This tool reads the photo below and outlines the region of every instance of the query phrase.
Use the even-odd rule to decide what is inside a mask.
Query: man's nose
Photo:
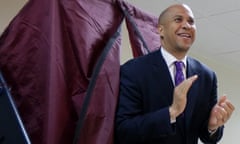
[[[184,22],[182,27],[185,29],[189,29],[193,26],[188,22]]]

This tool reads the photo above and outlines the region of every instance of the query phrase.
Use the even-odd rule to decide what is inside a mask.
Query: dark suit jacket
[[[174,86],[166,63],[162,56],[161,51],[159,50],[149,54],[129,61],[121,67],[120,86],[120,92],[116,116],[115,131],[116,139],[116,143],[121,144],[168,144],[173,142],[177,144],[181,144],[181,142],[172,140],[171,136],[182,132],[176,129],[176,125],[170,123],[169,107],[172,103]],[[188,93],[187,98],[187,105],[185,109],[185,125],[180,126],[182,130],[185,130],[186,136],[184,139],[184,144],[197,144],[198,138],[200,138],[203,142],[216,143],[222,137],[223,127],[219,128],[215,134],[210,137],[207,129],[208,119],[212,108],[217,102],[217,82],[215,73],[206,66],[193,58],[187,57],[187,77],[197,74],[198,78],[193,84]],[[168,142],[170,138],[172,142]]]

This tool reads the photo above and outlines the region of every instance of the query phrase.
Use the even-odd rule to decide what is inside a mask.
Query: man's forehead
[[[168,15],[177,16],[184,16],[182,15],[186,14],[192,18],[194,18],[193,12],[192,11],[187,5],[183,5],[177,4],[178,5],[174,5],[168,8],[167,13]]]
[[[168,21],[173,18],[177,16],[177,15],[180,16],[192,19],[194,19],[194,16],[192,11],[189,6],[188,6],[184,4],[176,4],[172,5],[167,8],[161,13],[159,17],[159,21],[158,21],[160,25],[166,23],[164,22]]]

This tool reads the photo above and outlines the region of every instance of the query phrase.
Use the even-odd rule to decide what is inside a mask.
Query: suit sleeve
[[[200,137],[201,141],[208,143],[214,143],[212,144],[216,143],[222,138],[224,126],[218,128],[218,130],[212,135],[209,133],[208,128],[208,123],[209,117],[205,122],[203,127],[202,128]],[[217,94],[217,80],[216,75],[214,72],[212,76],[212,82],[213,80],[212,84],[213,84],[211,92],[211,96],[209,104],[209,114],[208,114],[210,117],[210,113],[212,109],[217,102],[218,101]]]
[[[144,107],[143,99],[141,93],[138,83],[139,76],[134,70],[134,69],[122,67],[120,74],[120,88],[118,104],[116,113],[115,126],[115,132],[117,141],[122,144],[133,143],[142,143],[153,140],[160,137],[164,137],[171,134],[175,134],[175,125],[170,123],[169,108],[165,107],[156,111],[150,113],[146,113],[143,111]]]

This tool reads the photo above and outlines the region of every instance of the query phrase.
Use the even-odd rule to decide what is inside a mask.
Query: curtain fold
[[[128,12],[131,17],[131,19],[130,19],[126,17],[126,24],[129,36],[129,38],[133,54],[133,57],[136,57],[147,54],[148,52],[144,47],[143,42],[139,37],[131,21],[133,21],[138,30],[143,38],[150,52],[159,49],[160,45],[160,36],[157,29],[158,19],[158,17],[139,8],[135,6],[128,3],[128,2],[123,1],[121,2],[123,9],[124,9]]]
[[[25,127],[30,139],[33,144],[67,144],[72,143],[77,122],[91,77],[96,63],[103,50],[111,36],[116,32],[118,27],[123,21],[124,15],[119,7],[119,3],[126,8],[130,13],[151,51],[159,47],[158,41],[159,37],[155,30],[156,22],[156,17],[149,14],[124,1],[104,0],[30,0],[14,18],[0,37],[0,68],[7,83]],[[114,138],[114,115],[117,102],[119,81],[120,57],[121,37],[119,36],[114,43],[105,60],[99,73],[94,89],[81,132],[79,143],[84,144],[113,144]],[[127,25],[132,48],[135,57],[144,54],[144,50],[140,41],[133,31],[132,25],[126,20]]]

